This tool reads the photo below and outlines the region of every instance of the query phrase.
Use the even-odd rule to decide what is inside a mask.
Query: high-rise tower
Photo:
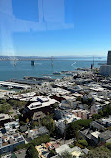
[[[107,65],[111,65],[111,51],[108,51],[107,60]]]

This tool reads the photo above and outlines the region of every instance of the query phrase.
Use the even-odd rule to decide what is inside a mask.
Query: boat
[[[67,72],[66,75],[71,75],[72,76],[73,75],[72,72]]]
[[[43,76],[44,79],[53,79],[49,76]]]
[[[12,86],[8,86],[7,89],[13,89],[13,87]]]
[[[59,72],[54,72],[53,75],[61,75],[61,73]]]
[[[63,70],[63,71],[60,72],[62,73],[67,73],[68,71],[67,70]]]

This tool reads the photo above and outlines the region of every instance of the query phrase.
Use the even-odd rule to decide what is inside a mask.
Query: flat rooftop
[[[10,118],[12,117],[7,114],[0,114],[0,121],[8,119],[12,119]]]
[[[5,86],[9,86],[13,87],[26,89],[31,88],[31,86],[23,84],[13,83],[15,82],[10,82],[0,81],[0,85]]]
[[[31,110],[38,109],[40,108],[49,106],[54,104],[58,102],[59,101],[57,101],[54,99],[48,98],[48,100],[44,102],[40,102],[40,101],[32,103],[27,107]]]
[[[0,140],[0,146],[1,148],[9,145],[18,143],[19,142],[24,141],[24,140],[23,136],[18,133],[16,133],[12,135],[6,135],[6,134],[1,137]]]

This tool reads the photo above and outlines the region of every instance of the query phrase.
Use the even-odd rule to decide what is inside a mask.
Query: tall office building
[[[108,51],[107,60],[107,65],[111,65],[111,51]]]
[[[111,76],[111,51],[108,51],[107,60],[107,64],[106,65],[102,65],[100,68],[100,74],[106,76]]]

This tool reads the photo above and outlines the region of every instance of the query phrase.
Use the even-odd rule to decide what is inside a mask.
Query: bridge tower
[[[34,66],[35,65],[35,61],[33,59],[31,62],[31,66]]]

